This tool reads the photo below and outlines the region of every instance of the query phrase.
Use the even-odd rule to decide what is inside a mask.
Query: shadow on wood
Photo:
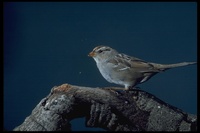
[[[84,87],[66,84],[62,85],[57,87],[52,88],[50,94],[39,103],[32,112],[32,114],[26,118],[24,122],[19,126],[14,129],[14,131],[71,131],[71,126],[70,121],[75,118],[82,117],[86,117],[86,127],[99,127],[105,129],[109,131],[197,131],[197,116],[195,115],[189,114],[160,100],[151,94],[137,89],[128,92],[122,91],[115,91],[123,88],[112,87],[98,88]]]

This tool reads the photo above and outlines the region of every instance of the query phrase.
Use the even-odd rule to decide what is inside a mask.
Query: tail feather
[[[158,69],[164,71],[162,70],[166,70],[172,68],[185,66],[190,65],[197,64],[197,62],[180,62],[182,63],[168,64],[161,64],[151,63],[154,67]]]

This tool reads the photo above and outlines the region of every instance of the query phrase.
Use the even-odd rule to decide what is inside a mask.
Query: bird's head
[[[110,58],[111,57],[116,56],[114,55],[118,54],[118,52],[110,47],[106,46],[101,46],[103,45],[99,46],[98,46],[93,49],[92,52],[90,52],[88,56],[93,57],[96,62],[100,61],[104,61]]]

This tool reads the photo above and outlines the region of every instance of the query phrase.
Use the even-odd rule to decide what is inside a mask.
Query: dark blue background
[[[119,51],[142,59],[148,61],[160,63],[174,63],[186,61],[197,61],[197,4],[193,2],[122,2],[44,2],[5,2],[4,5],[4,69],[4,128],[11,130],[22,123],[26,117],[30,115],[32,110],[39,102],[43,98],[48,95],[52,87],[66,83],[82,86],[98,87],[109,86],[118,86],[109,83],[101,76],[97,68],[93,59],[87,56],[90,51],[96,46],[101,44],[111,46]],[[142,89],[153,94],[162,100],[185,111],[193,114],[197,114],[197,65],[182,67],[169,70],[163,73],[157,75],[144,84],[139,85]],[[72,120],[73,130],[97,130],[85,128],[83,119]]]

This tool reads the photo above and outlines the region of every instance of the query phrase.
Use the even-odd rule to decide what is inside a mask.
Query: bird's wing
[[[119,70],[117,71],[122,71],[128,69],[132,69],[137,72],[144,73],[153,73],[160,72],[159,70],[155,69],[153,65],[152,64],[138,58],[133,57],[123,54],[118,54],[113,58],[110,59],[106,62],[114,64],[115,69]]]

